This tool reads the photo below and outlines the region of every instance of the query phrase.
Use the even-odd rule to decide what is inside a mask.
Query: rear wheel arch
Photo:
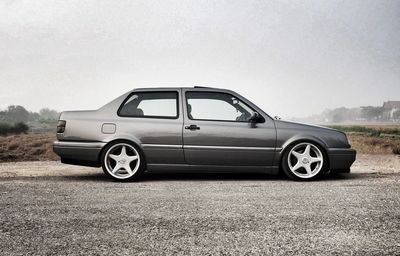
[[[141,146],[134,142],[130,140],[122,139],[117,139],[109,142],[103,147],[100,153],[99,158],[99,162],[102,168],[104,173],[109,177],[116,181],[134,181],[139,179],[142,174],[146,169],[147,164],[144,152]],[[121,161],[121,167],[116,167],[119,163],[115,163],[116,159],[113,157],[118,157],[118,155],[111,157],[112,150],[117,150],[122,147],[124,151],[120,151],[119,156],[124,157],[117,162]],[[137,155],[136,166],[131,164],[129,160],[130,156],[134,156]],[[110,161],[114,161],[114,167],[118,168],[118,171],[111,171],[112,167]],[[130,146],[131,153],[126,157],[122,156],[124,155],[126,156],[125,149],[127,153]],[[129,161],[127,166],[125,161]],[[129,170],[127,174],[125,170]],[[134,153],[136,150],[136,154]]]
[[[129,139],[115,139],[105,143],[107,144],[103,146],[99,154],[98,159],[99,163],[101,163],[102,159],[101,159],[103,155],[105,150],[111,146],[109,145],[113,145],[119,143],[126,143],[130,144],[134,146],[141,151],[142,154],[144,158],[143,160],[144,160],[146,164],[144,151],[140,144],[139,144],[136,142]]]

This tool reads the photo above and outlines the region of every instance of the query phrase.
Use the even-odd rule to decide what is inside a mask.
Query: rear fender
[[[125,140],[130,141],[134,143],[141,148],[142,148],[142,144],[140,140],[136,137],[131,135],[131,134],[124,133],[120,134],[120,132],[117,136],[117,134],[113,134],[112,136],[106,138],[103,142],[107,143],[107,144],[113,141],[120,140]]]

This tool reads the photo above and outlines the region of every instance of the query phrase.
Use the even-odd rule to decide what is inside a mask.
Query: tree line
[[[23,106],[17,105],[8,106],[6,110],[0,111],[0,135],[15,134],[24,133],[28,132],[31,126],[36,126],[39,124],[43,126],[48,124],[51,125],[57,122],[59,116],[59,112],[52,110],[48,108],[43,108],[38,112],[34,112],[26,110]]]

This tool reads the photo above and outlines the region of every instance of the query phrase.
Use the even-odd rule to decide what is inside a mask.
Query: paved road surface
[[[248,255],[252,254],[289,255],[331,254],[336,255],[400,255],[400,170],[400,166],[395,166],[391,169],[378,166],[369,166],[359,162],[353,174],[332,176],[321,181],[308,183],[292,182],[276,176],[224,174],[203,175],[175,174],[164,175],[158,174],[146,175],[141,183],[116,183],[106,179],[99,169],[64,166],[56,162],[0,164],[0,250],[2,255],[23,255],[27,254],[48,255],[70,254],[93,255],[173,255]],[[25,177],[30,168],[33,177]]]

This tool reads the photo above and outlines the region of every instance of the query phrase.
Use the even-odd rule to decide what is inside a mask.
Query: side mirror
[[[259,113],[257,112],[253,112],[250,118],[249,117],[249,122],[254,124],[260,122],[262,119]]]

